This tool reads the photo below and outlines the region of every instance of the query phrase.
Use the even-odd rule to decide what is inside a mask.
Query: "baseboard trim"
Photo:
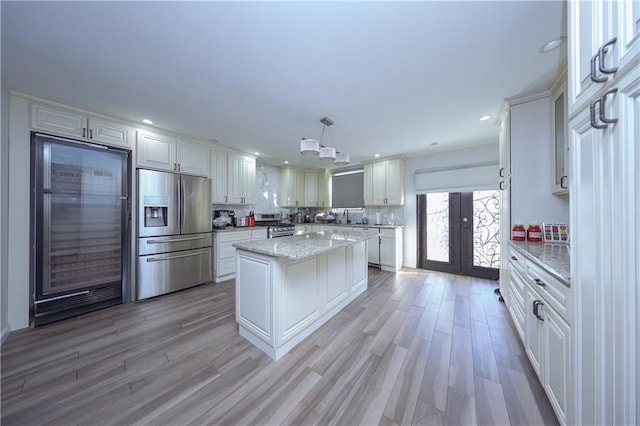
[[[10,327],[7,325],[2,329],[1,334],[0,346],[3,345],[7,338],[10,332]]]

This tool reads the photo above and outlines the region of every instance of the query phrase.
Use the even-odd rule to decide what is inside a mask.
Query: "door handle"
[[[534,282],[539,286],[544,287],[547,285],[538,278],[534,278]]]
[[[566,181],[568,178],[568,176],[564,175],[566,176],[562,176],[560,180],[560,187],[564,189],[566,189],[567,188]]]
[[[608,47],[613,45],[617,42],[617,37],[614,37],[606,43],[601,46],[599,50],[597,55],[599,58],[599,62],[598,67],[600,72],[607,74],[613,74],[618,71],[618,67],[610,68],[606,68],[604,63],[605,61],[605,54],[607,53]]]
[[[598,53],[591,58],[590,66],[590,77],[593,82],[598,83],[602,83],[607,81],[607,77],[598,77],[596,73],[596,61],[597,61],[600,54],[600,50],[599,49]]]
[[[600,120],[604,123],[615,123],[619,120],[616,118],[607,118],[605,115],[606,107],[605,109],[605,104],[606,98],[608,95],[617,93],[618,89],[616,88],[612,88],[603,94],[600,99],[600,105],[599,116]]]
[[[596,100],[590,105],[590,124],[593,128],[598,129],[603,129],[607,128],[607,124],[600,124],[596,122],[596,117],[595,110],[596,104],[601,104],[601,98]]]
[[[540,306],[544,306],[544,304],[539,300],[535,300],[533,303],[533,312],[537,319],[541,321],[544,321],[544,319],[539,313],[538,309]]]

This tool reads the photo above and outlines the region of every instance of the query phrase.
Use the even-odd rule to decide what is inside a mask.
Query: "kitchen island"
[[[368,277],[367,260],[367,240],[380,236],[378,231],[349,229],[344,231],[326,231],[258,241],[248,241],[236,243],[236,317],[241,335],[276,361],[284,355],[366,290]]]

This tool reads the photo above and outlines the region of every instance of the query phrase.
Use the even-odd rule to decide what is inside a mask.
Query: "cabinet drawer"
[[[236,271],[236,260],[235,256],[227,259],[218,259],[216,263],[216,270],[215,272],[216,276],[222,276],[230,274],[234,274]]]
[[[511,271],[517,271],[523,278],[526,274],[526,259],[514,250],[510,250],[509,255],[509,263]]]
[[[528,279],[532,285],[552,308],[568,323],[570,323],[570,305],[569,288],[554,278],[548,273],[532,262],[528,262],[526,270]]]
[[[396,234],[396,230],[394,229],[383,229],[385,228],[379,230],[381,231],[382,237],[391,238],[395,238]]]
[[[250,231],[251,233],[251,240],[259,240],[266,239],[267,237],[267,230],[265,229],[262,229],[258,230],[254,230]]]
[[[219,243],[217,246],[216,254],[217,253],[219,259],[226,259],[231,258],[235,259],[235,255],[236,251],[235,247],[233,247],[234,242],[227,242],[223,243]]]
[[[236,242],[247,241],[251,239],[251,231],[238,231],[234,232],[227,232],[216,235],[216,242],[224,243],[229,242]]]

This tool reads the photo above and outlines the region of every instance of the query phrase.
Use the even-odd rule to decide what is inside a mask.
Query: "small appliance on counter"
[[[233,219],[236,213],[232,210],[214,210],[214,218],[212,224],[213,228],[223,228],[227,226],[233,226]]]
[[[238,227],[247,227],[249,222],[248,217],[242,217],[234,216],[233,219],[233,226]]]

